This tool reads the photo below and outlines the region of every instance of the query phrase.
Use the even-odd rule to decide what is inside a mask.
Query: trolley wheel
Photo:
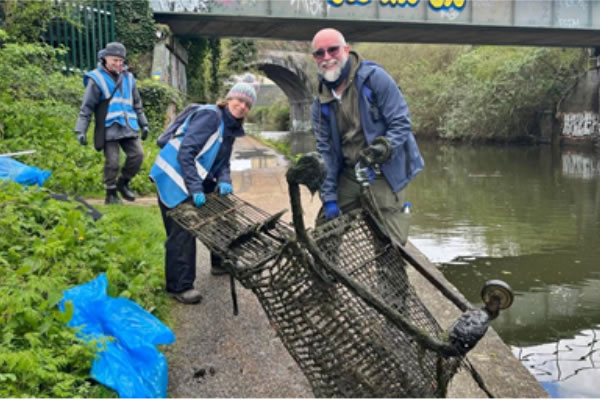
[[[499,310],[503,310],[508,308],[512,305],[514,298],[513,291],[507,283],[501,280],[490,280],[485,283],[481,292],[482,301],[486,304],[486,308],[493,308]]]

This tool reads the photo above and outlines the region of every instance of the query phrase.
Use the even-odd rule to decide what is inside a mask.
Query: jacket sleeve
[[[138,119],[139,126],[142,128],[147,127],[149,124],[147,119],[143,110],[143,105],[141,97],[138,90],[137,86],[134,86],[133,91],[133,107]]]
[[[89,80],[85,90],[81,107],[79,112],[79,116],[75,126],[74,132],[77,134],[86,133],[88,129],[92,116],[102,97],[100,89],[92,79]]]
[[[334,150],[331,144],[332,139],[331,128],[329,123],[329,119],[324,116],[321,111],[321,106],[319,101],[315,100],[312,106],[313,129],[316,141],[316,148],[323,159],[326,169],[326,175],[323,183],[321,186],[321,198],[322,202],[331,201],[337,201],[337,180],[339,169]]]
[[[231,184],[232,182],[230,174],[230,162],[231,156],[233,149],[233,143],[229,148],[228,153],[227,153],[222,165],[218,169],[215,174],[215,178],[217,179],[217,183],[225,182]]]
[[[219,117],[216,112],[209,110],[202,110],[192,115],[190,121],[187,131],[181,143],[177,158],[180,164],[183,178],[187,188],[190,194],[203,192],[202,178],[198,174],[195,160],[207,141],[211,134],[215,132],[219,125]]]
[[[386,130],[385,135],[391,142],[394,151],[398,151],[408,139],[411,134],[411,124],[408,106],[406,101],[400,90],[392,78],[386,71],[381,68],[377,68],[369,80],[370,86],[374,93],[378,108],[382,114],[383,119],[386,123]]]

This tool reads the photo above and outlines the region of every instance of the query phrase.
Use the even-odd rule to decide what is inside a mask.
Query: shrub
[[[109,279],[109,296],[126,296],[163,319],[167,312],[166,297],[162,293],[164,282],[162,258],[162,241],[164,237],[157,209],[140,208],[141,214],[134,213],[130,210],[123,213],[106,214],[96,222],[82,211],[80,203],[52,200],[45,189],[31,188],[8,182],[0,184],[0,267],[0,398],[27,397],[31,398],[52,397],[115,397],[116,394],[99,385],[93,385],[89,379],[89,372],[94,355],[95,342],[85,343],[66,324],[70,319],[70,308],[63,314],[56,308],[64,289],[87,282],[105,271]],[[158,221],[153,225],[146,221]]]
[[[288,102],[278,102],[268,106],[257,106],[252,109],[248,116],[248,122],[260,125],[263,130],[267,130],[286,131],[290,129],[290,110]]]

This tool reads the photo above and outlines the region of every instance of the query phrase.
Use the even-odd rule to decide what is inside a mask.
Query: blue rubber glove
[[[341,211],[340,210],[338,206],[336,201],[328,201],[324,203],[325,219],[328,221],[333,219],[339,216]]]
[[[222,197],[223,196],[234,193],[233,192],[233,188],[231,184],[226,182],[221,182],[219,183],[218,184],[219,193]]]
[[[370,167],[366,167],[365,169],[366,171],[369,183],[371,184],[374,182],[375,178],[375,173]]]
[[[198,193],[194,193],[192,197],[193,199],[194,205],[197,207],[202,207],[206,202],[206,198],[204,194],[205,193],[199,192]]]

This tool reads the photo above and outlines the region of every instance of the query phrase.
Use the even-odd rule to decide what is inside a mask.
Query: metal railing
[[[68,51],[61,59],[64,63],[63,69],[67,72],[84,71],[94,69],[97,63],[97,52],[115,39],[114,14],[114,7],[112,1],[100,0],[52,0],[61,17],[56,17],[50,22],[46,36],[47,42],[54,47],[64,46]]]

